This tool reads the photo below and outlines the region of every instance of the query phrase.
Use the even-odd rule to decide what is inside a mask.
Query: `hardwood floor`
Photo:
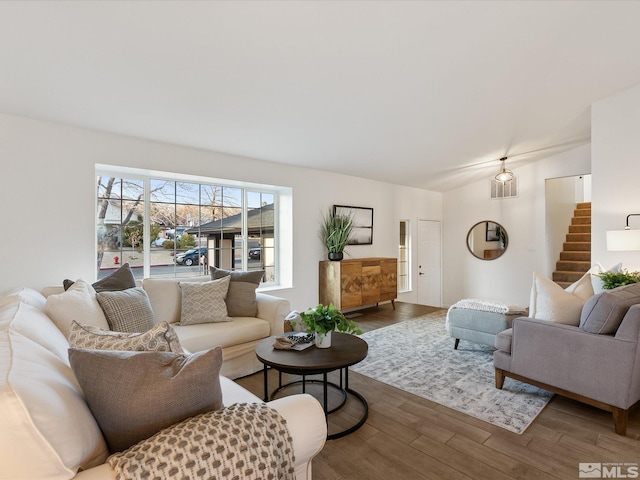
[[[640,464],[640,408],[631,413],[626,438],[615,434],[610,414],[556,395],[523,435],[518,435],[350,371],[349,377],[350,387],[362,394],[369,403],[369,415],[366,423],[357,431],[342,438],[328,441],[322,451],[313,461],[313,480],[330,480],[460,479],[505,480],[578,479],[578,463],[627,463]],[[396,302],[396,310],[387,304],[358,311],[363,315],[353,318],[364,332],[438,310],[432,307]],[[349,400],[344,408],[331,416],[330,428],[354,424],[359,412],[357,402]],[[262,372],[236,380],[259,397],[263,396]],[[276,386],[277,373],[270,372],[270,385]]]

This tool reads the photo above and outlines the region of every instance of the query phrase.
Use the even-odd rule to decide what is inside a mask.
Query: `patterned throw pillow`
[[[210,266],[211,279],[215,280],[229,276],[231,281],[226,299],[226,303],[229,316],[234,317],[244,316],[245,317],[255,317],[257,314],[256,290],[262,280],[265,271],[259,271],[239,272],[226,270]]]
[[[136,287],[120,291],[98,292],[96,296],[108,322],[110,330],[119,332],[140,333],[147,331],[154,326],[154,318],[152,309],[146,292],[140,287]]]
[[[230,277],[226,277],[221,279],[207,282],[180,282],[180,287],[182,292],[181,313],[180,325],[191,325],[195,324],[224,322],[231,321],[228,315],[227,307],[225,301],[230,282]]]
[[[68,341],[71,347],[87,349],[104,350],[153,351],[164,351],[178,353],[183,353],[178,337],[173,328],[166,322],[162,322],[143,333],[130,333],[110,331],[87,325],[82,325],[77,322],[73,321]]]
[[[252,404],[242,403],[231,405],[221,410],[206,413],[190,418],[163,430],[131,447],[127,451],[109,456],[108,462],[116,472],[116,478],[222,478],[252,480],[270,478],[285,480],[295,480],[293,442],[284,418],[275,410],[264,404]]]
[[[219,373],[222,362],[222,347],[217,347],[190,355],[167,352],[139,352],[125,351],[69,349],[69,362],[84,393],[88,405],[103,433],[111,453],[122,451],[167,427],[193,416],[223,408]]]

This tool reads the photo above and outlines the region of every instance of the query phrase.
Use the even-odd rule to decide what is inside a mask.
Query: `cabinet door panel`
[[[354,262],[343,262],[341,265],[341,273],[340,277],[341,285],[341,308],[345,309],[362,305],[361,285],[362,267],[360,263]]]
[[[372,265],[363,266],[362,271],[362,303],[365,305],[376,303],[378,303],[380,298],[380,288],[379,284],[380,274],[380,264]]]

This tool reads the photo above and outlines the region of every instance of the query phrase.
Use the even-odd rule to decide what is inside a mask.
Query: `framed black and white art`
[[[371,245],[373,242],[373,208],[338,205],[334,205],[334,210],[335,214],[344,215],[350,215],[353,219],[353,229],[348,245]]]

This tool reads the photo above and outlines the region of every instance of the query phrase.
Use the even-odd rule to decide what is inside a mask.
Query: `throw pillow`
[[[236,403],[221,410],[206,413],[190,418],[163,430],[152,437],[136,444],[125,452],[115,454],[109,457],[108,462],[116,472],[116,478],[136,478],[145,479],[178,478],[242,479],[247,480],[266,479],[295,480],[293,441],[285,420],[275,409],[260,403]]]
[[[234,317],[238,316],[255,317],[257,314],[256,290],[262,280],[265,271],[261,271],[238,272],[225,270],[210,266],[211,279],[215,280],[229,276],[231,280],[226,300],[229,316]]]
[[[628,310],[632,305],[640,303],[640,284],[632,284],[599,293],[588,300],[583,307],[580,319],[580,327],[587,332],[598,334],[612,334],[616,332]]]
[[[96,294],[97,299],[106,317],[110,330],[121,332],[136,333],[141,333],[146,331],[154,326],[154,318],[152,309],[146,292],[140,287],[136,287],[125,290],[119,291],[104,291]]]
[[[104,329],[108,329],[109,325],[101,308],[96,297],[95,291],[91,285],[83,280],[79,279],[65,292],[47,297],[45,304],[45,311],[51,319],[64,335],[68,338],[71,328],[71,324],[73,320]]]
[[[222,350],[220,346],[212,349],[190,355],[167,352],[145,352],[69,349],[69,360],[90,408],[104,435],[110,452],[119,452],[171,425],[193,416],[222,408],[222,395],[219,378],[219,371],[222,364]]]
[[[585,301],[594,295],[594,292],[591,279],[591,273],[588,271],[577,281],[565,288],[566,292],[573,294],[577,296]]]
[[[177,353],[183,353],[178,337],[173,328],[166,322],[162,322],[143,333],[130,333],[109,331],[86,325],[82,325],[77,322],[73,321],[68,341],[71,347],[88,349],[103,350],[153,351],[165,351]]]
[[[585,300],[576,294],[567,291],[551,280],[534,271],[530,298],[529,317],[570,325],[578,326],[580,322],[580,316]]]
[[[126,290],[124,289],[132,288],[136,286],[135,278],[129,264],[125,263],[120,268],[104,278],[92,284],[92,286],[96,292]],[[65,292],[74,282],[66,278],[63,282]]]
[[[214,323],[232,321],[229,317],[225,300],[230,283],[230,277],[226,277],[221,279],[207,282],[180,282],[180,286],[182,293],[180,325],[191,325],[205,323]]]

